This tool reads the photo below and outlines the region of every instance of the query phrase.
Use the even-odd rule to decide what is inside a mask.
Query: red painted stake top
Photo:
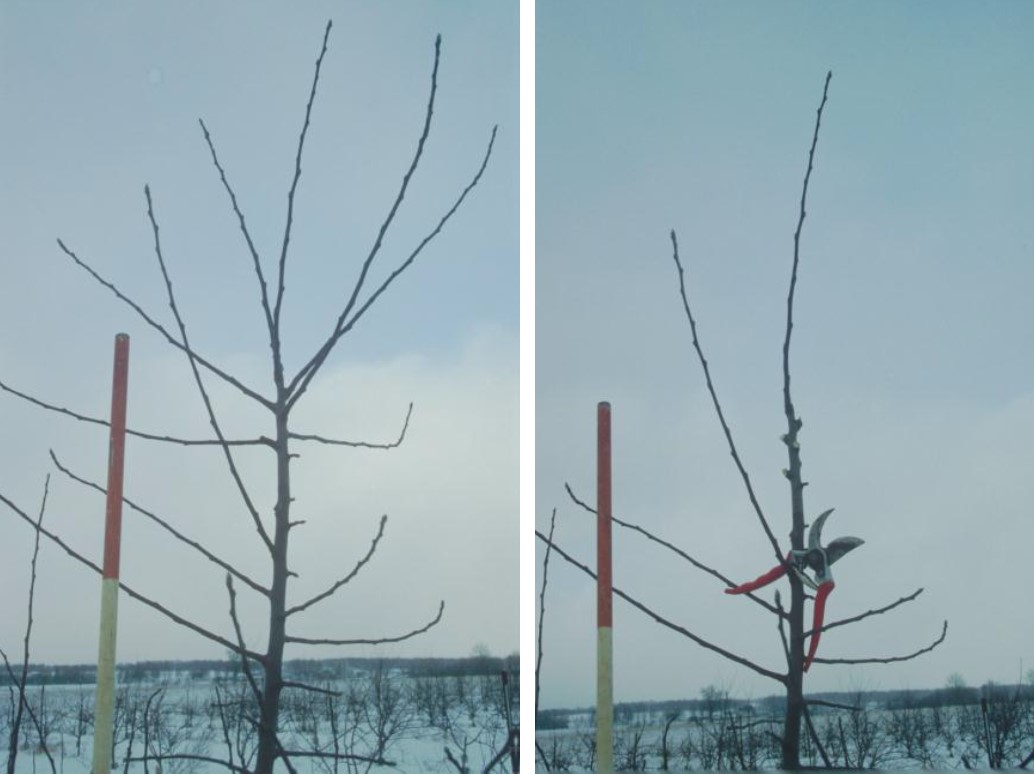
[[[109,455],[103,567],[103,579],[117,579],[119,575],[120,543],[122,508],[128,372],[129,337],[126,333],[116,334],[115,341]]]
[[[611,540],[612,525],[611,484],[611,414],[609,402],[599,402],[597,409],[597,428],[598,434],[597,457],[597,593],[598,627],[612,627],[612,563]]]

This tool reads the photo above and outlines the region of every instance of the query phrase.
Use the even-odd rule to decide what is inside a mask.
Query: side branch
[[[261,265],[259,256],[254,244],[244,216],[238,204],[236,195],[228,180],[224,169],[220,162],[209,131],[203,119],[198,120],[211,155],[213,163],[219,173],[221,181],[230,199],[232,208],[238,219],[239,227],[246,242],[260,286],[260,298],[268,329],[272,337],[273,330],[273,318],[269,303],[267,286]]]
[[[234,576],[256,591],[268,597],[270,593],[268,589],[241,572],[228,563],[212,553],[201,544],[187,537],[171,526],[168,522],[133,502],[128,497],[123,497],[121,501],[137,512],[149,518],[176,538],[197,551],[213,563]],[[107,489],[79,476],[67,469],[58,459],[54,451],[50,449],[50,455],[53,462],[58,469],[72,480],[106,495]]]
[[[388,515],[382,515],[377,533],[374,538],[368,551],[358,562],[350,573],[336,582],[325,591],[303,603],[288,609],[284,613],[285,617],[302,611],[334,594],[337,590],[351,581],[371,558],[375,552],[380,541],[383,536]]]
[[[310,434],[288,433],[289,438],[305,441],[315,441],[331,445],[347,446],[357,448],[382,449],[390,449],[399,447],[403,442],[408,428],[414,404],[410,402],[401,432],[396,440],[392,442],[378,443],[332,439]]]
[[[61,250],[100,284],[108,289],[120,300],[129,306],[149,325],[159,333],[172,345],[180,350],[187,351],[184,343],[176,339],[159,323],[152,318],[136,303],[126,296],[111,282],[105,279],[64,244],[62,240],[58,238],[57,242]],[[245,395],[269,409],[274,409],[274,403],[196,353],[192,354],[193,359]]]
[[[428,233],[411,253],[408,258],[397,267],[368,298],[346,323],[346,318],[354,302],[350,300],[349,305],[339,318],[335,331],[307,364],[297,374],[288,388],[292,393],[290,405],[294,404],[307,388],[312,379],[340,338],[354,327],[356,323],[377,299],[414,261],[424,248],[428,244],[440,233],[444,226],[459,208],[467,196],[479,182],[486,168],[492,152],[498,129],[497,125],[493,127],[489,143],[479,169],[471,181],[432,231]]]
[[[378,644],[400,642],[416,636],[429,630],[441,621],[445,605],[442,600],[436,616],[424,626],[402,635],[373,639],[314,639],[291,636],[286,636],[284,641],[310,645],[374,645]]]
[[[169,304],[178,325],[191,369],[208,414],[210,423],[220,442],[231,473],[258,533],[269,551],[273,552],[273,544],[250,497],[238,471],[229,447],[226,443],[207,392],[202,381],[194,352],[190,346],[184,322],[177,306],[170,277],[162,254],[159,235],[159,227],[153,211],[153,206],[149,186],[145,186],[148,214],[154,237],[154,247],[160,270],[165,283]]]
[[[872,609],[856,616],[834,621],[826,624],[821,629],[821,633],[837,627],[857,622],[869,617],[885,613],[903,604],[914,600],[924,591],[923,588],[919,588],[912,594],[899,599],[893,603],[878,609]],[[806,638],[814,634],[814,630],[806,630],[802,636]]]
[[[158,435],[126,428],[126,433],[139,438],[188,446],[219,445],[223,443],[232,446],[262,445],[274,448],[274,442],[267,437],[263,436],[253,439],[226,440],[222,442],[217,439],[184,439],[176,437]],[[14,388],[0,381],[0,389],[44,409],[69,416],[79,421],[110,427],[110,421],[81,414],[61,406],[50,404]]]
[[[173,612],[164,606],[136,591],[120,580],[119,587],[131,597],[154,609],[173,621],[236,653],[241,653],[238,645],[228,639],[216,634]],[[14,503],[0,492],[0,500],[32,527],[61,548],[70,556],[99,575],[104,575],[101,567],[75,550],[53,532],[40,526]],[[246,650],[245,654],[250,658],[257,661],[264,659],[263,655]]]
[[[281,681],[281,688],[289,688],[321,694],[332,697],[338,697],[342,696],[342,692],[301,682],[288,680]]]
[[[735,587],[737,583],[726,577],[718,571],[698,561],[676,546],[667,541],[656,536],[640,526],[632,523],[626,522],[612,515],[612,521],[621,526],[639,533],[648,539],[670,550],[687,561],[695,567],[709,574],[723,582],[728,587]],[[752,600],[771,612],[785,618],[785,613],[767,601],[751,592],[746,592],[742,596]],[[570,498],[578,505],[588,512],[595,515],[597,511],[575,495],[569,484],[565,482],[565,488]]]
[[[926,653],[930,652],[944,641],[946,637],[948,626],[947,620],[945,620],[943,626],[941,635],[932,643],[928,646],[905,656],[901,656],[878,658],[836,659],[814,657],[813,661],[828,664],[884,664],[896,662],[907,661]]]
[[[296,156],[294,176],[288,195],[287,217],[279,261],[277,293],[270,331],[274,339],[279,339],[280,314],[285,287],[284,281],[287,255],[293,221],[294,198],[301,173],[301,165],[304,143],[310,123],[310,119],[319,79],[322,62],[327,50],[328,39],[332,26],[332,20],[328,20],[323,38],[322,47],[315,64],[315,71],[305,113],[303,126],[299,138]]]
[[[718,654],[732,661],[742,665],[766,677],[785,684],[787,679],[785,675],[767,669],[741,656],[726,650],[696,635],[687,629],[670,621],[656,613],[645,605],[618,588],[614,586],[613,593],[644,613],[658,623],[685,636],[699,645]],[[549,546],[568,562],[581,570],[592,578],[596,579],[596,573],[587,566],[577,561],[536,529],[536,536]]]
[[[680,291],[684,309],[690,325],[693,345],[704,372],[706,384],[723,431],[730,449],[730,453],[743,480],[751,503],[779,561],[783,563],[785,554],[781,549],[769,525],[755,494],[748,474],[740,458],[727,423],[713,384],[708,364],[699,342],[695,320],[692,314],[686,289],[684,269],[679,256],[676,232],[672,230],[670,234],[673,248],[673,256],[678,271]]]

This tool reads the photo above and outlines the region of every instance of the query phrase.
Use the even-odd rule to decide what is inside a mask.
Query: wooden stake
[[[612,629],[612,564],[611,541],[612,524],[611,487],[611,410],[609,402],[599,402],[597,409],[597,617],[598,621],[596,731],[597,773],[613,773],[613,652]]]
[[[95,703],[95,727],[91,773],[106,773],[110,771],[113,755],[113,717],[115,686],[115,657],[123,484],[129,347],[129,335],[122,333],[116,335],[115,342],[106,511],[101,601],[99,649]]]

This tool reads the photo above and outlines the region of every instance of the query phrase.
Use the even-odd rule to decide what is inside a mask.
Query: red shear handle
[[[812,662],[817,649],[821,634],[821,630],[824,619],[824,612],[826,600],[835,586],[834,581],[826,581],[821,584],[817,590],[814,604],[812,633],[809,651],[804,664],[803,671],[807,672]]]
[[[724,589],[726,594],[739,594],[751,592],[774,581],[784,575],[787,571],[787,564],[781,564],[776,566],[753,581],[747,582],[738,586]],[[787,554],[787,563],[789,563],[791,555]]]

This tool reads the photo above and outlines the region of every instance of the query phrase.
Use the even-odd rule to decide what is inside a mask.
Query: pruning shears
[[[807,549],[791,550],[784,561],[752,581],[725,590],[725,594],[740,594],[754,591],[775,581],[792,569],[804,584],[815,591],[812,634],[803,670],[807,672],[813,660],[820,639],[826,601],[835,586],[830,567],[848,552],[864,543],[862,539],[850,536],[837,538],[824,547],[821,543],[821,533],[826,520],[834,509],[829,509],[821,514],[810,527]],[[813,572],[814,577],[808,575],[809,568]]]

